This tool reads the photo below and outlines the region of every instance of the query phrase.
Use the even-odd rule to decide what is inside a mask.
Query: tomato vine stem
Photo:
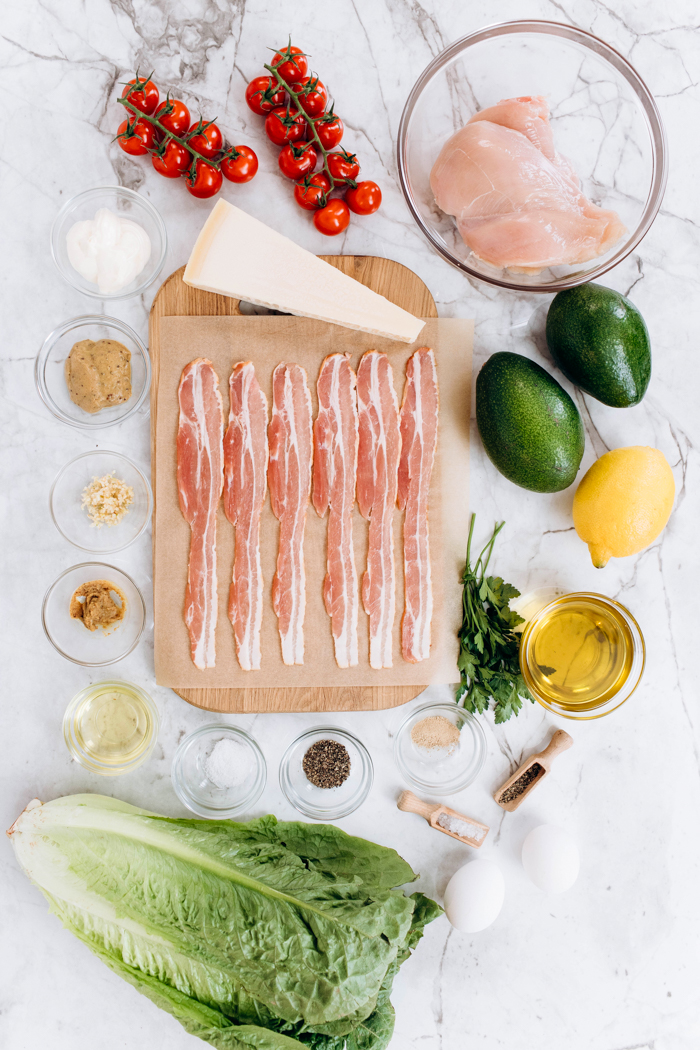
[[[165,137],[157,149],[147,149],[151,155],[158,154],[162,146],[167,145],[168,140],[172,140],[183,147],[193,156],[193,160],[187,172],[183,172],[183,175],[193,175],[197,160],[201,160],[220,171],[220,161],[202,155],[192,148],[186,139],[179,137],[163,126],[159,120],[152,116],[144,113],[126,98],[120,97],[117,101],[135,115],[137,119],[146,121],[162,132]],[[222,158],[228,155],[231,149],[236,149],[230,146],[228,150],[222,151]]]
[[[330,193],[340,185],[344,185],[345,180],[336,180],[331,174],[327,159],[330,151],[326,150],[322,143],[315,126],[315,122],[313,118],[305,114],[303,108],[299,103],[299,98],[303,92],[296,92],[291,85],[284,81],[274,66],[268,64],[264,64],[264,68],[274,75],[278,83],[291,97],[296,107],[298,112],[306,117],[307,124],[313,132],[314,139],[321,151],[323,156],[323,166],[321,170],[327,174],[330,182]]]

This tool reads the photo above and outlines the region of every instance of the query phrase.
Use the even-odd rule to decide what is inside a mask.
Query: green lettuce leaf
[[[409,897],[392,887],[416,877],[395,851],[347,835],[333,826],[278,822],[271,816],[247,823],[168,819],[105,797],[86,795],[29,807],[10,830],[18,857],[64,924],[119,974],[180,1021],[187,1030],[223,1050],[250,1047],[273,1050],[304,1046],[327,1050],[384,1050],[393,1032],[393,1010],[389,1001],[392,978],[419,938],[424,925],[441,911],[420,893]]]

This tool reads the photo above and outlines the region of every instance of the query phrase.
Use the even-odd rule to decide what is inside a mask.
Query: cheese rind
[[[425,323],[241,210],[220,199],[210,214],[197,239],[184,273],[185,283],[197,288],[232,297],[283,312],[325,321],[353,329],[409,343],[417,339]]]

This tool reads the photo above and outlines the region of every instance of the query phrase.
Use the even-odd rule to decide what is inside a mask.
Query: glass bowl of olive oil
[[[534,614],[524,627],[520,647],[520,663],[522,674],[531,693],[540,704],[554,713],[568,718],[581,720],[597,718],[613,711],[629,698],[641,680],[645,664],[645,644],[639,625],[627,609],[614,600],[593,592],[577,592],[557,597]]]
[[[149,695],[138,686],[119,680],[105,680],[86,687],[73,698],[64,715],[63,726],[64,739],[73,758],[90,771],[105,776],[118,776],[137,768],[149,757],[158,735],[159,723],[158,709]]]

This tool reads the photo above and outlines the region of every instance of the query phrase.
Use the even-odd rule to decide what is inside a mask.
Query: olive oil
[[[105,681],[85,689],[76,697],[66,713],[64,724],[64,734],[68,745],[75,758],[88,768],[105,775],[117,775],[137,766],[146,757],[154,742],[157,731],[157,712],[149,696],[137,687],[121,681]]]
[[[596,594],[576,593],[558,598],[538,612],[524,628],[520,652],[521,671],[532,694],[554,708],[582,714],[605,705],[624,690],[632,671],[638,646],[633,631],[637,625],[624,608],[617,603]]]

